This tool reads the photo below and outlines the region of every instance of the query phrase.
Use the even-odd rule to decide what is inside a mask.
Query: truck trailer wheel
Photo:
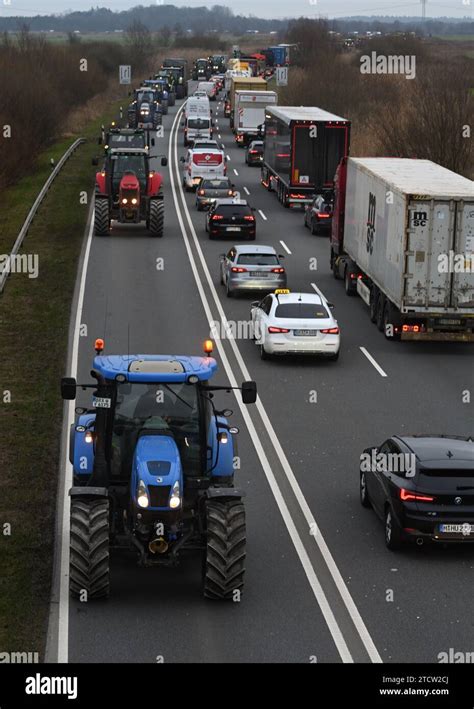
[[[351,280],[351,272],[349,268],[345,268],[344,279],[344,286],[346,294],[346,295],[351,296],[355,295],[356,289],[355,291],[354,282],[352,278]]]
[[[149,216],[149,230],[152,236],[161,238],[163,236],[164,222],[164,204],[163,199],[150,199]]]
[[[384,331],[384,315],[386,299],[382,293],[380,292],[377,300],[376,317],[376,325],[379,331],[382,332]]]
[[[203,593],[208,599],[236,600],[236,592],[242,592],[244,581],[246,546],[245,508],[241,500],[207,500],[206,515],[207,537],[203,573]]]
[[[377,317],[377,307],[379,295],[378,287],[374,286],[371,288],[370,296],[369,313],[371,322],[375,324]]]
[[[110,223],[109,202],[108,198],[96,198],[94,214],[94,233],[98,236],[105,236],[109,235]]]
[[[70,591],[73,596],[80,597],[85,591],[88,600],[108,597],[110,588],[109,579],[109,503],[108,499],[73,499],[71,501],[70,560]]]

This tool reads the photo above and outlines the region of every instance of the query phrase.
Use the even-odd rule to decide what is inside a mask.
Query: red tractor
[[[164,215],[164,205],[162,187],[163,178],[160,174],[150,168],[150,159],[147,150],[138,148],[126,148],[122,149],[111,149],[107,156],[102,170],[96,174],[94,231],[97,236],[109,236],[112,219],[122,223],[138,223],[144,221],[151,235],[157,237],[163,237]],[[167,160],[164,156],[161,160],[161,166],[167,166]],[[92,163],[98,164],[97,158]]]

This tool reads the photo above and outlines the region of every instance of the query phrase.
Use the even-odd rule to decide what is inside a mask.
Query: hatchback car
[[[321,355],[333,360],[338,360],[340,345],[340,331],[337,322],[331,314],[332,306],[320,291],[312,293],[291,293],[286,288],[267,295],[261,302],[253,302],[251,308],[251,317],[255,334],[255,342],[259,347],[261,359],[266,359],[274,355]]]
[[[264,149],[264,145],[263,141],[259,140],[254,140],[249,143],[246,150],[246,154],[245,158],[247,165],[252,166],[257,165],[261,165],[263,161]]]
[[[226,288],[227,297],[232,297],[236,292],[257,290],[264,291],[271,291],[277,288],[286,288],[287,278],[285,269],[280,262],[284,255],[278,255],[273,247],[262,245],[235,245],[226,254],[221,254],[220,269],[220,281]]]
[[[316,195],[311,204],[306,205],[304,215],[304,225],[311,230],[311,234],[318,235],[322,234],[325,235],[330,233],[333,213],[333,206],[332,199],[326,195]]]
[[[232,199],[222,199],[215,202],[210,208],[207,214],[206,223],[206,230],[209,234],[209,238],[213,239],[221,237],[238,235],[251,240],[255,240],[256,236],[256,222],[253,209],[248,204],[246,200]]]
[[[212,179],[206,178],[201,179],[196,191],[196,206],[198,211],[201,211],[217,201],[217,199],[223,199],[233,197],[235,193],[234,186],[231,182],[230,178],[226,177],[224,178],[216,178]]]
[[[365,449],[360,460],[360,502],[365,507],[372,508],[385,524],[385,543],[388,549],[397,550],[405,541],[413,540],[422,545],[424,541],[470,543],[474,542],[474,440],[468,437],[428,435],[414,436],[406,435],[389,437],[382,445]]]

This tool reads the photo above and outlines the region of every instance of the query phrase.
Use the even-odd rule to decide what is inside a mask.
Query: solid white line
[[[58,630],[58,640],[57,663],[68,663],[69,631],[69,548],[70,526],[70,502],[69,491],[72,485],[73,477],[72,465],[69,460],[68,446],[70,426],[75,422],[75,401],[68,401],[67,408],[67,417],[65,422],[66,432],[66,444],[61,469],[64,475],[64,487],[63,510],[60,562],[60,580]],[[79,345],[79,336],[83,310],[85,288],[94,224],[94,213],[92,213],[91,223],[87,239],[81,275],[74,329],[71,359],[71,377],[77,377]]]
[[[246,189],[248,188],[244,186],[243,188],[246,194],[249,195],[250,195],[250,193],[248,189]]]
[[[234,168],[233,170],[235,175],[237,176],[239,175],[238,171]]]
[[[259,209],[258,212],[262,218],[263,219],[266,221],[267,221],[267,218],[263,212],[263,211]]]
[[[295,496],[306,519],[309,530],[314,530],[311,536],[317,545],[356,629],[372,662],[380,663],[382,660],[343,579],[320,530],[313,516],[261,401],[258,396],[256,405]],[[245,407],[236,396],[237,402],[242,413],[266,476],[311,586],[343,662],[353,662],[352,657],[304,547],[294,525],[293,521],[261,445],[252,420]],[[175,145],[174,150],[181,200],[185,211],[195,246],[211,293],[223,324],[227,319],[213,282],[190,215],[179,178],[177,147],[177,132],[174,141]],[[252,379],[231,331],[228,338],[244,378]],[[209,323],[212,322],[212,315],[197,272],[191,252],[190,261]],[[235,381],[233,373],[221,344],[217,338],[216,343],[229,378]],[[183,237],[187,243],[187,236],[184,232]]]
[[[291,255],[292,253],[291,251],[283,240],[280,240],[280,243],[284,249],[285,249],[287,253]]]
[[[380,366],[368,351],[363,347],[359,347],[362,352],[371,363],[374,367],[379,373],[382,377],[386,377],[388,376],[386,373]]]

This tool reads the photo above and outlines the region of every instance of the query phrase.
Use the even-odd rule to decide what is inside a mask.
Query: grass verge
[[[22,253],[38,255],[39,277],[31,280],[26,274],[10,274],[0,304],[0,652],[37,652],[43,658],[52,573],[54,521],[59,464],[59,445],[62,420],[62,402],[59,395],[59,379],[65,371],[70,313],[78,263],[89,207],[80,202],[80,191],[92,193],[94,169],[90,159],[98,153],[97,139],[101,122],[110,122],[117,113],[118,102],[80,134],[88,139],[66,164],[50,190],[25,240]],[[50,171],[49,158],[59,158],[78,135],[54,145],[40,156],[37,169],[4,193],[0,202],[0,254],[9,252],[26,214]]]

